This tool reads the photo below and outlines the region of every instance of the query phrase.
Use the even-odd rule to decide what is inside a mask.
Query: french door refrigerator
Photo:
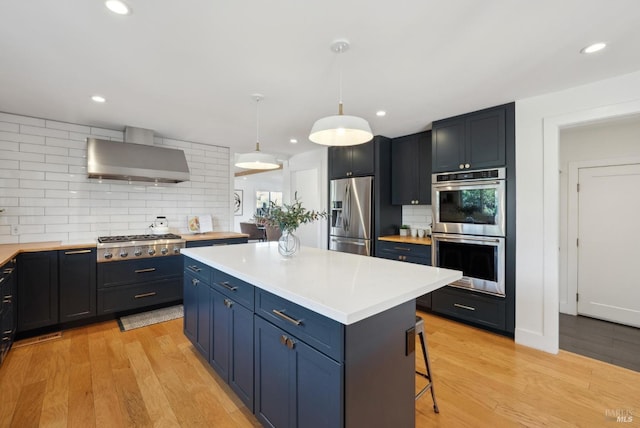
[[[331,250],[371,256],[373,229],[373,177],[357,177],[331,180],[330,185],[330,225],[329,248]]]

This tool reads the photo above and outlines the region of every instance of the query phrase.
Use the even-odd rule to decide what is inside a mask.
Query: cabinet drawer
[[[218,270],[213,270],[212,284],[213,288],[242,305],[252,310],[254,309],[254,286],[233,276]]]
[[[124,286],[99,289],[97,301],[98,305],[98,313],[102,314],[118,312],[131,309],[140,308],[157,304],[174,301],[182,299],[182,278],[179,277],[174,279],[167,279],[151,282]]]
[[[344,361],[343,345],[344,341],[344,326],[340,323],[286,300],[260,289],[256,289],[256,313],[273,324],[294,335],[314,348],[338,361]]]
[[[145,282],[172,276],[181,276],[182,272],[181,265],[182,261],[180,256],[169,256],[155,259],[151,258],[138,260],[131,260],[106,263],[98,263],[97,269],[98,277],[98,288],[110,287],[136,283]]]
[[[505,314],[506,304],[503,300],[489,296],[480,295],[474,292],[445,287],[431,293],[432,297],[432,310],[436,312],[476,323],[497,329],[505,330],[506,326],[506,319]]]
[[[191,258],[184,256],[184,268],[185,272],[188,272],[197,278],[203,281],[208,284],[211,284],[212,268],[202,263]]]
[[[404,261],[421,264],[431,265],[431,246],[425,245],[412,244],[383,241],[378,241],[377,254],[378,257],[394,260]]]

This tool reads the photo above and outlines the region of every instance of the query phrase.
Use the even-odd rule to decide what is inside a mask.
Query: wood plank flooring
[[[0,370],[0,427],[258,427],[257,421],[201,357],[182,333],[182,320],[174,320],[122,333],[114,321],[66,331],[61,339],[12,349]],[[430,394],[426,394],[416,402],[416,427],[593,427],[616,426],[615,415],[632,415],[633,422],[621,426],[640,426],[640,373],[563,351],[555,356],[517,345],[512,340],[428,314],[420,313],[424,317],[440,414],[434,414]],[[421,355],[417,354],[417,367],[424,368]],[[422,379],[417,376],[417,389]]]
[[[575,316],[560,313],[559,322],[559,345],[561,349],[640,372],[640,328],[623,325],[583,316]]]

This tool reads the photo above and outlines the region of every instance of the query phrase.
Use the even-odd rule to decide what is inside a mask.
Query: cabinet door
[[[433,124],[432,135],[432,158],[433,172],[439,172],[456,171],[460,169],[460,163],[464,164],[464,147],[465,141],[464,137],[465,129],[465,123],[463,117],[458,119],[446,120],[439,122]]]
[[[208,360],[210,356],[211,331],[212,291],[209,285],[201,282],[197,288],[197,303],[198,307],[197,320],[197,327],[196,346],[202,355]]]
[[[254,408],[254,363],[253,359],[254,351],[254,343],[253,312],[239,304],[233,304],[229,310],[231,321],[230,325],[231,329],[230,336],[230,360],[229,377],[228,381],[231,388],[252,412]]]
[[[211,334],[211,346],[210,363],[216,371],[225,382],[229,383],[230,351],[229,353],[230,333],[230,320],[229,311],[225,304],[226,297],[215,290],[211,290],[211,323],[213,327]]]
[[[59,270],[60,314],[60,322],[65,322],[96,316],[96,249],[80,249],[78,250],[67,250],[58,252]]]
[[[419,134],[415,142],[416,146],[416,154],[417,163],[416,165],[418,181],[418,190],[416,199],[420,205],[430,205],[431,203],[432,168],[431,131],[427,131]]]
[[[350,147],[351,151],[351,176],[365,176],[374,175],[374,141]]]
[[[264,426],[283,428],[295,426],[295,408],[292,404],[294,399],[295,389],[294,377],[295,369],[295,354],[280,342],[286,336],[284,331],[263,320],[259,316],[254,316],[255,324],[255,405],[254,414]]]
[[[417,161],[416,157],[417,139],[411,135],[410,136],[400,137],[392,140],[391,149],[391,180],[392,190],[391,192],[393,205],[411,205],[417,198],[418,183],[419,179],[417,175]]]
[[[18,331],[21,332],[57,324],[59,320],[58,305],[58,256],[57,251],[47,251],[49,252],[25,253],[21,254],[18,264]]]
[[[183,287],[184,328],[184,333],[194,345],[197,343],[197,331],[198,309],[198,288],[201,283],[199,279],[185,272],[184,276]]]
[[[342,368],[340,364],[301,342],[295,342],[293,350],[296,355],[296,404],[297,416],[295,426],[302,427],[333,428],[343,426],[342,404],[343,400],[342,375]]]
[[[505,110],[503,107],[496,109],[475,114],[469,115],[466,121],[466,134],[465,155],[466,163],[469,163],[471,168],[476,169],[504,166],[506,164],[505,151],[506,144],[505,133]]]
[[[352,152],[351,147],[329,147],[329,178],[332,179],[347,177],[349,172],[351,171],[351,158]]]

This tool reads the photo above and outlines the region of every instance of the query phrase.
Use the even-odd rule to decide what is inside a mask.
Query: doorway
[[[559,326],[560,348],[637,370],[639,362],[633,356],[636,366],[631,367],[617,356],[638,355],[640,349],[640,302],[640,282],[633,272],[640,255],[637,245],[640,239],[640,225],[633,224],[640,208],[640,198],[636,197],[640,183],[640,116],[635,115],[564,129],[560,131],[560,264],[559,287],[560,313]]]

